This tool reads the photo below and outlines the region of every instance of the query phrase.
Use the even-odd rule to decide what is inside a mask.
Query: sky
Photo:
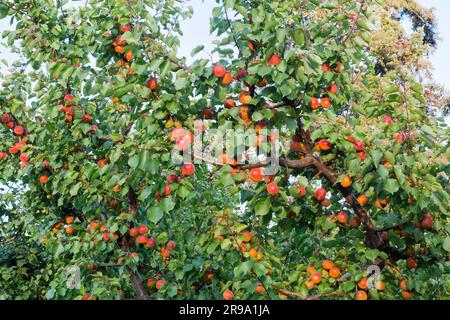
[[[450,57],[450,19],[448,15],[450,12],[450,0],[417,0],[423,5],[429,7],[434,7],[438,22],[438,31],[440,39],[437,50],[432,54],[431,58],[434,68],[434,79],[439,83],[443,85],[450,91],[450,64],[448,61]],[[209,33],[209,19],[211,15],[211,10],[217,3],[213,0],[191,0],[190,3],[194,9],[194,16],[188,21],[183,22],[182,27],[184,34],[182,38],[179,54],[186,57],[191,61],[190,54],[193,48],[201,44],[205,45],[207,51],[211,51],[212,46],[211,43],[213,39]],[[5,58],[10,61],[13,57],[5,48],[0,46],[0,59]],[[0,32],[9,27],[9,22],[7,18],[0,21]],[[198,54],[200,56],[207,57],[207,52]],[[0,63],[0,70],[6,70]]]

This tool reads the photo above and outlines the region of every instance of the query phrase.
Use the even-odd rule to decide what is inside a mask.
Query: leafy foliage
[[[5,0],[0,6],[0,17],[12,17],[16,29],[4,31],[1,37],[22,57],[3,78],[0,94],[0,152],[0,180],[8,189],[2,206],[0,244],[1,299],[186,299],[222,299],[227,289],[240,299],[332,298],[359,299],[448,299],[450,238],[448,170],[448,128],[439,112],[441,107],[421,81],[420,74],[428,72],[422,63],[428,49],[419,30],[408,37],[389,14],[393,4],[383,1],[273,1],[218,0],[211,21],[211,32],[218,37],[214,51],[219,60],[198,59],[191,65],[177,55],[181,19],[190,17],[193,10],[182,1],[124,0],[97,0],[72,8],[62,1]],[[255,128],[260,136],[267,136],[270,129],[278,129],[278,136],[269,137],[282,143],[280,172],[257,179],[257,168],[268,164],[202,163],[191,167],[172,161],[172,149],[193,143],[188,132],[196,132],[200,118],[207,131]],[[370,265],[381,269],[377,283],[371,283]],[[225,100],[232,98],[237,107],[224,107]],[[240,141],[251,149],[256,141]],[[194,58],[204,47],[199,47],[191,51]],[[389,31],[395,40],[382,36]]]

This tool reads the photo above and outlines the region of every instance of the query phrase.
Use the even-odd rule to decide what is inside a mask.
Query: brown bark
[[[136,294],[137,298],[137,300],[150,300],[149,296],[147,294],[143,284],[143,281],[139,274],[135,271],[131,270],[131,268],[127,266],[126,269],[130,276],[133,288]]]

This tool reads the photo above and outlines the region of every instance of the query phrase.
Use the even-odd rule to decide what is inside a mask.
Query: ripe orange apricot
[[[340,272],[339,268],[335,267],[332,267],[329,271],[330,278],[331,277],[335,279],[339,278]]]
[[[273,182],[270,182],[267,186],[267,191],[270,195],[274,196],[278,194],[279,190],[279,188],[277,184]]]
[[[384,291],[385,289],[385,283],[382,281],[380,280],[375,282],[375,286],[378,291]]]
[[[407,300],[411,299],[413,295],[412,292],[408,291],[402,291],[402,293],[401,293],[403,298],[406,300]]]
[[[164,189],[164,191],[163,195],[166,197],[170,195],[171,193],[171,189],[169,184],[167,184]]]
[[[74,230],[75,229],[71,226],[68,226],[66,229],[66,233],[70,235],[71,234],[73,234]]]
[[[408,289],[407,284],[405,279],[403,279],[400,283],[400,288],[405,291],[409,290]]]
[[[336,94],[337,90],[337,86],[334,84],[330,85],[328,88],[328,92],[331,94]]]
[[[246,230],[241,232],[241,237],[243,242],[250,242],[252,238],[252,236],[250,232]]]
[[[314,287],[314,283],[311,281],[307,281],[309,280],[305,281],[305,284],[308,290],[308,291],[313,289]]]
[[[310,275],[316,271],[315,267],[310,265],[310,266],[307,267],[306,271],[308,275]]]
[[[327,64],[325,64],[321,66],[321,70],[325,72],[331,72],[331,69],[329,65]]]
[[[387,199],[383,199],[381,200],[377,198],[375,202],[376,207],[380,209],[382,209],[386,207],[388,203],[388,200]]]
[[[358,196],[357,200],[360,205],[363,206],[367,203],[367,197],[363,194],[359,196]]]
[[[233,299],[234,295],[234,294],[231,290],[227,290],[223,292],[223,296],[224,300],[229,300]]]
[[[157,281],[156,284],[156,289],[159,290],[165,285],[166,281],[162,279],[161,279]]]
[[[231,83],[233,81],[233,77],[231,72],[226,72],[221,81],[223,85],[227,85]]]
[[[260,284],[259,284],[256,289],[256,292],[259,293],[263,293],[264,289],[264,287]]]
[[[219,78],[224,77],[224,76],[226,73],[226,68],[224,66],[220,65],[217,65],[213,67],[213,72],[215,76]]]
[[[249,113],[249,109],[248,106],[240,106],[239,109],[239,115],[241,118],[242,119],[247,122],[248,121],[250,121]]]
[[[280,57],[276,54],[275,54],[271,56],[269,60],[269,65],[275,66],[278,65],[281,61]]]
[[[344,212],[339,212],[337,216],[337,218],[338,222],[342,224],[346,224],[348,220],[348,214]]]
[[[124,53],[124,47],[120,46],[117,46],[114,48],[116,53],[120,54]]]
[[[311,281],[315,284],[319,284],[321,282],[322,278],[321,274],[317,272],[315,272],[311,274]]]
[[[322,266],[325,270],[329,270],[335,266],[333,262],[329,260],[326,260],[322,262]]]
[[[68,216],[67,218],[66,216],[65,222],[66,220],[66,224],[72,224],[74,221],[74,217],[72,216]]]
[[[368,282],[367,278],[362,278],[357,284],[359,288],[364,290],[368,288]]]
[[[243,104],[249,104],[252,100],[252,98],[247,91],[244,91],[239,94],[239,101]]]
[[[107,165],[107,161],[106,159],[102,159],[98,161],[97,164],[99,168],[102,168]]]
[[[157,80],[156,78],[152,78],[147,81],[147,86],[150,90],[154,90],[153,91],[157,89],[157,84],[158,86]]]
[[[126,32],[132,31],[131,30],[131,25],[129,24],[125,24],[127,25],[120,25],[119,27],[121,31],[125,33]]]
[[[128,50],[125,54],[125,58],[127,61],[131,61],[133,58],[133,52],[132,50]]]
[[[146,283],[148,288],[152,288],[155,283],[156,282],[152,279],[147,279],[147,282]]]
[[[249,251],[249,256],[252,257],[256,257],[257,255],[257,251],[253,248],[252,247]]]
[[[40,184],[45,184],[47,183],[49,178],[47,177],[49,176],[44,175],[42,176],[40,176],[39,180]]]
[[[319,108],[320,104],[318,99],[314,97],[312,98],[311,99],[309,104],[311,108],[311,109],[315,110],[315,109]]]
[[[346,188],[350,187],[352,183],[352,179],[347,175],[345,175],[343,179],[340,183],[342,187]]]
[[[368,298],[367,293],[365,291],[359,290],[356,294],[356,300],[361,300],[359,301],[367,300]]]
[[[323,98],[321,100],[321,106],[324,108],[328,108],[332,106],[331,100],[327,97]]]
[[[250,179],[255,182],[258,182],[262,180],[264,176],[264,169],[260,167],[261,168],[254,168],[250,170]]]

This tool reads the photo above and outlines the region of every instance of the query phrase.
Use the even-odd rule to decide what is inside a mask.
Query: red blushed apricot
[[[156,283],[156,289],[159,290],[165,285],[166,281],[162,279],[160,281],[159,279]]]
[[[368,298],[367,293],[365,291],[359,290],[356,294],[356,295],[355,299],[357,300],[361,300],[361,301],[369,299]]]
[[[229,300],[233,299],[234,295],[235,294],[231,291],[229,290],[225,290],[227,291],[224,291],[223,296],[224,300]]]
[[[236,105],[236,104],[234,100],[232,99],[226,99],[224,103],[225,108],[231,109],[237,106]]]
[[[258,182],[262,180],[264,176],[264,169],[262,168],[254,168],[250,170],[250,179],[255,182]]]
[[[309,104],[311,108],[311,109],[315,110],[315,109],[319,108],[320,104],[319,100],[317,98],[313,97],[313,99],[312,97]]]
[[[241,236],[243,236],[243,237],[242,241],[245,242],[250,242],[252,238],[252,236],[250,232],[246,230],[241,232]]]
[[[321,282],[322,278],[321,274],[317,272],[315,272],[311,274],[311,281],[315,284],[319,284]]]
[[[256,289],[256,292],[261,294],[262,293],[264,292],[264,287],[260,284],[259,284]]]
[[[213,73],[216,77],[221,78],[225,76],[226,72],[226,68],[224,66],[220,65],[217,65],[213,67]]]

